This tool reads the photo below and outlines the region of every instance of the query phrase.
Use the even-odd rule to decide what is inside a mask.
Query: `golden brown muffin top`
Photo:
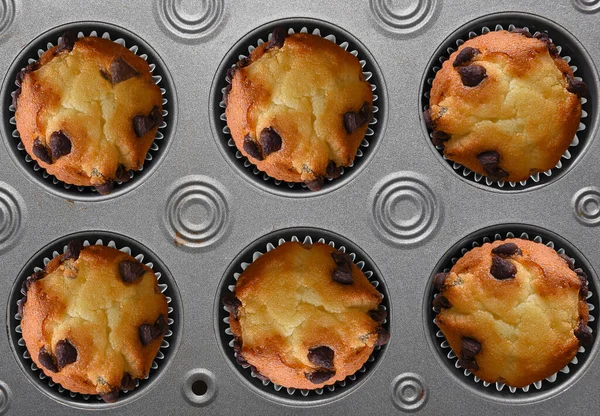
[[[522,239],[509,239],[485,244],[470,251],[457,261],[449,273],[436,276],[436,285],[442,290],[433,304],[442,309],[435,319],[454,352],[460,357],[462,367],[470,370],[482,380],[493,383],[498,381],[514,387],[523,387],[550,376],[563,368],[573,359],[581,343],[591,342],[591,335],[586,328],[588,316],[586,276],[581,270],[572,271],[572,263],[545,245]]]
[[[15,103],[17,128],[27,153],[42,167],[63,182],[80,186],[96,186],[101,193],[109,192],[114,181],[126,181],[129,177],[127,172],[141,168],[161,120],[162,100],[160,89],[154,82],[147,62],[122,46],[106,39],[94,37],[86,37],[76,40],[72,34],[65,34],[60,44],[44,53],[38,62],[29,66],[18,75],[17,81],[20,85]]]
[[[378,310],[382,297],[350,258],[328,245],[320,243],[308,245],[292,242],[287,242],[257,259],[242,273],[235,287],[235,299],[226,303],[230,308],[230,325],[237,342],[238,363],[242,359],[256,368],[256,372],[277,384],[287,387],[303,389],[316,389],[342,380],[359,370],[367,360],[378,342],[387,342],[386,332],[380,340],[381,324],[385,318]]]
[[[455,51],[436,74],[430,94],[430,115],[434,133],[434,144],[444,146],[444,156],[492,180],[521,181],[538,172],[547,171],[555,166],[575,136],[581,116],[581,106],[578,94],[584,94],[585,84],[574,79],[572,69],[560,56],[546,35],[539,35],[539,39],[505,31],[495,31],[468,40]]]
[[[39,368],[55,382],[71,391],[83,394],[100,394],[108,401],[116,400],[119,389],[132,390],[136,378],[142,379],[146,377],[166,331],[168,310],[166,298],[159,290],[156,277],[150,268],[138,262],[131,256],[118,250],[103,246],[90,246],[83,248],[79,245],[71,243],[66,253],[55,258],[46,266],[45,270],[34,274],[25,284],[26,300],[22,308],[22,334],[32,359]]]
[[[361,66],[357,58],[331,41],[312,34],[298,33],[287,36],[284,31],[274,32],[272,40],[257,47],[251,54],[248,61],[238,63],[231,78],[231,89],[225,96],[227,122],[236,145],[241,152],[262,171],[274,178],[290,182],[305,182],[312,189],[319,189],[324,178],[339,176],[340,167],[351,165],[372,117],[373,96],[370,84],[364,80]]]

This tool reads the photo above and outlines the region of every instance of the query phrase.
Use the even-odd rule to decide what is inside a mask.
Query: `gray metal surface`
[[[160,59],[171,108],[163,153],[133,183],[110,198],[81,198],[52,191],[15,159],[6,125],[2,125],[0,154],[0,300],[4,330],[0,336],[0,415],[82,414],[81,404],[56,399],[33,381],[31,371],[21,364],[11,340],[14,288],[22,270],[32,257],[66,235],[83,232],[93,238],[95,230],[125,236],[158,257],[176,287],[176,315],[181,318],[162,368],[131,398],[101,408],[105,414],[393,414],[411,410],[423,414],[600,414],[598,342],[560,383],[527,395],[492,391],[457,373],[437,346],[428,303],[433,296],[430,278],[456,244],[486,233],[528,230],[546,237],[559,236],[563,247],[586,266],[595,287],[599,287],[600,194],[598,108],[598,66],[600,62],[600,0],[527,1],[355,0],[325,2],[313,0],[285,1],[166,0],[144,1],[54,1],[0,0],[0,23],[3,123],[7,123],[7,92],[13,91],[13,60],[42,34],[64,24],[94,21],[122,28],[144,41]],[[530,13],[550,31],[557,30],[581,46],[585,80],[592,90],[584,142],[564,171],[539,186],[520,189],[497,189],[473,182],[451,168],[430,142],[421,117],[424,87],[435,53],[454,32],[493,12],[504,22],[508,12]],[[333,398],[325,393],[322,400],[279,399],[271,389],[251,384],[229,360],[220,334],[219,299],[231,262],[257,240],[287,228],[310,229],[310,234],[339,235],[365,253],[378,271],[389,296],[391,341],[361,382]],[[234,46],[249,33],[278,19],[319,19],[348,33],[367,50],[380,77],[377,92],[381,99],[376,136],[368,157],[339,185],[308,196],[269,190],[247,175],[227,154],[217,127],[223,60]],[[191,390],[195,379],[206,382],[206,394],[197,395]],[[95,400],[84,407],[98,407]]]

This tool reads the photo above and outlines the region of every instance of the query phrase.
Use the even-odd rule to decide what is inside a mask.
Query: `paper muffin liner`
[[[289,388],[276,384],[267,379],[263,380],[254,371],[250,364],[246,365],[234,364],[249,373],[252,378],[260,380],[265,388],[271,386],[274,391],[278,392],[285,390],[289,396],[306,397],[310,394],[317,396],[322,396],[340,389],[351,386],[357,379],[357,375],[368,371],[373,368],[379,353],[387,344],[383,346],[376,346],[368,359],[359,370],[345,379],[334,384],[320,388],[312,390]],[[375,288],[379,288],[382,283],[378,276],[371,270],[365,270],[366,265],[365,261],[361,260],[357,254],[348,250],[341,242],[329,241],[322,237],[318,238],[308,235],[302,240],[302,244],[311,244],[315,241],[319,243],[327,244],[343,253],[348,253],[353,262],[363,273]],[[300,240],[295,234],[288,238],[281,238],[277,239],[276,245],[271,242],[267,243],[262,250],[254,251],[252,255],[252,262],[248,263],[244,262],[240,262],[238,269],[244,270],[253,262],[266,253],[287,242],[300,242]],[[228,343],[231,356],[238,357],[234,350],[234,336],[229,326],[230,320],[229,311],[225,306],[221,304],[221,309],[225,311],[226,317],[221,319],[225,325],[224,334],[231,339]],[[223,293],[233,293],[235,284],[242,273],[234,272],[229,278],[227,287],[223,289]],[[389,310],[389,305],[385,298],[384,292],[378,289],[382,297],[382,301],[379,305],[379,310]],[[381,326],[389,331],[389,314]]]
[[[380,98],[375,92],[379,87],[371,81],[373,77],[373,72],[365,69],[368,64],[367,60],[360,56],[358,50],[354,49],[348,50],[350,46],[348,41],[343,39],[341,41],[337,38],[343,38],[343,33],[323,35],[321,32],[331,30],[317,27],[311,31],[304,25],[297,33],[295,29],[290,27],[287,31],[288,35],[299,33],[309,33],[326,39],[336,44],[359,59],[360,64],[363,69],[363,75],[365,80],[370,83],[373,94],[373,101],[372,110],[373,116],[372,120],[368,123],[368,127],[356,153],[355,157],[350,165],[346,167],[341,166],[340,177],[342,177],[350,168],[354,167],[356,158],[362,158],[370,145],[372,145],[372,139],[375,134],[374,127],[378,123],[377,116],[379,109],[377,102]],[[228,138],[227,146],[235,150],[235,158],[241,161],[245,169],[251,170],[254,175],[277,186],[286,185],[291,189],[297,188],[308,189],[306,184],[302,182],[287,182],[273,178],[264,172],[260,170],[237,149],[229,128],[226,123],[222,129],[222,133]],[[232,82],[228,75],[222,78],[222,85],[219,106],[221,110],[219,117],[222,122],[227,122],[225,111],[226,107],[222,99],[227,87]],[[248,58],[255,48],[266,42],[270,42],[272,35],[270,31],[266,41],[259,37],[254,44],[248,46],[246,55],[240,54],[235,62],[229,67],[235,67],[237,61]],[[340,179],[339,177],[335,179],[329,178],[324,179],[329,182]],[[286,24],[282,22],[281,26],[286,28]]]
[[[443,154],[444,146],[434,146],[445,161],[451,162],[452,169],[464,177],[472,180],[477,183],[484,184],[491,187],[494,186],[501,189],[505,188],[509,189],[518,187],[523,188],[537,184],[543,175],[549,178],[557,171],[563,169],[563,160],[570,160],[572,156],[570,149],[576,148],[580,143],[580,139],[578,135],[587,128],[585,123],[588,113],[582,108],[588,101],[585,97],[581,97],[582,112],[580,122],[576,133],[567,150],[562,154],[560,159],[554,167],[544,172],[538,172],[532,175],[527,179],[519,182],[497,181],[492,180],[488,177],[475,172],[460,164],[452,161]],[[478,29],[479,33],[473,30],[469,31],[468,35],[468,39],[472,39],[480,35],[486,34],[492,31],[497,31],[506,30],[511,31],[517,28],[526,30],[534,36],[539,33],[545,33],[551,35],[546,31],[530,31],[527,25],[523,26],[519,25],[511,24],[506,25],[496,24],[492,29],[490,24],[482,26]],[[445,52],[437,60],[431,70],[435,75],[440,69],[442,65],[467,39],[457,38],[454,42],[456,46],[447,48]],[[425,80],[429,86],[423,95],[426,99],[426,103],[423,109],[424,111],[429,109],[430,90],[435,77],[429,77]],[[572,58],[568,55],[564,55],[562,46],[553,42],[553,40],[550,36],[549,40],[554,43],[561,58],[570,64]],[[577,66],[570,65],[576,80],[582,81],[581,77],[577,76]],[[432,139],[433,132],[428,129],[429,138]]]
[[[464,376],[481,385],[486,388],[493,386],[499,392],[503,391],[506,386],[511,395],[518,392],[527,393],[530,391],[541,390],[544,383],[555,383],[559,374],[570,374],[572,366],[576,366],[579,362],[579,357],[586,352],[586,347],[580,346],[578,351],[569,364],[557,372],[543,379],[521,388],[513,387],[500,382],[491,383],[482,380],[465,368],[463,372]],[[479,247],[486,243],[513,238],[518,238],[528,240],[545,245],[553,249],[559,254],[566,254],[565,248],[556,248],[554,242],[549,239],[544,240],[541,236],[535,235],[532,237],[526,232],[519,233],[507,232],[504,236],[497,232],[493,238],[485,237],[471,243],[471,248]],[[449,344],[441,330],[436,330],[435,335],[441,348],[448,351],[446,355],[447,359],[454,362],[454,367],[458,369],[462,369],[459,358],[456,353],[452,350]],[[593,292],[589,288],[587,297],[589,313],[588,323],[595,321],[595,317],[591,313],[595,308],[594,304],[589,301],[593,296]],[[452,267],[463,256],[471,250],[462,247],[459,257],[453,257],[451,261]],[[577,268],[577,258],[569,256],[572,261],[576,270]],[[438,308],[432,307],[435,316],[441,311]],[[445,268],[435,272],[449,272],[451,268]],[[440,294],[435,290],[432,301]],[[588,329],[593,333],[593,329],[588,324]],[[588,285],[592,277],[588,275]],[[437,328],[435,317],[433,321],[436,328]]]
[[[46,381],[48,386],[59,393],[65,398],[76,399],[82,399],[85,401],[91,401],[92,397],[96,397],[97,401],[104,402],[100,395],[90,395],[73,392],[66,389],[54,381],[42,371],[39,368],[32,360],[22,335],[22,330],[19,323],[12,329],[17,339],[17,345],[25,349],[22,356],[29,364],[30,371],[41,380]],[[159,349],[151,365],[149,373],[144,380],[148,380],[153,372],[159,368],[159,363],[166,358],[164,353],[170,346],[168,339],[173,336],[173,327],[174,321],[173,316],[172,297],[165,295],[168,306],[168,312],[167,321],[168,329],[164,336]],[[145,254],[141,253],[137,254],[128,246],[117,247],[116,242],[110,239],[106,245],[101,238],[91,244],[89,240],[83,239],[83,246],[87,247],[91,245],[107,246],[118,250],[132,256],[139,262],[145,265],[151,269],[154,269],[154,264],[150,261],[144,263]],[[154,272],[161,293],[164,293],[169,289],[163,278],[161,282],[162,272]],[[56,250],[52,252],[51,257],[44,257],[43,262],[45,268],[51,260],[66,252],[68,246],[64,244],[61,254]],[[18,311],[19,306],[25,298],[21,296],[16,303],[17,311],[14,317],[16,321],[20,322],[22,318]],[[28,276],[26,276],[18,282],[20,288],[22,283],[29,275],[44,269],[36,265]],[[120,390],[119,398],[116,403],[119,403],[130,391],[124,390]],[[130,392],[136,392],[140,384],[140,379],[135,379],[135,384],[136,388]],[[20,294],[24,296],[27,294],[21,289]]]
[[[165,136],[164,131],[167,127],[167,117],[169,113],[165,107],[169,101],[167,90],[160,85],[163,79],[162,75],[158,73],[156,63],[152,63],[152,58],[145,53],[139,53],[139,45],[133,44],[128,46],[123,38],[119,34],[116,28],[113,32],[103,31],[100,36],[97,30],[93,30],[87,34],[82,31],[77,32],[77,38],[90,37],[99,37],[110,40],[126,48],[133,53],[148,62],[154,83],[159,86],[162,97],[162,119],[154,139],[145,157],[145,162],[152,161],[159,150],[161,143]],[[41,167],[27,152],[24,145],[20,140],[20,135],[16,127],[16,120],[15,115],[16,109],[11,102],[9,109],[11,115],[9,123],[14,126],[12,133],[12,137],[16,140],[18,140],[17,149],[22,153],[27,164],[31,165],[35,172],[42,170],[42,177],[56,186],[62,187],[66,190],[75,189],[80,192],[87,191],[99,195],[94,186],[78,186],[66,183],[61,181]],[[59,44],[60,40],[62,36],[58,36],[56,43],[48,42],[45,49],[38,49],[36,53],[37,57],[30,55],[27,59],[27,63],[18,70],[20,71],[26,68],[24,66],[37,62],[40,57],[48,50]],[[144,168],[144,163],[139,170],[127,172],[131,180],[136,174],[136,172],[142,172]],[[13,89],[10,94],[11,98],[15,95],[18,86],[15,81]],[[115,181],[117,186],[121,186],[123,182]],[[70,30],[66,26],[65,31]]]

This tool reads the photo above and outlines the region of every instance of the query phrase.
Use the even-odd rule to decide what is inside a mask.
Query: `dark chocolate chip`
[[[99,185],[95,185],[95,188],[98,193],[102,195],[106,195],[111,193],[111,192],[114,188],[114,182],[111,180],[109,180],[104,183]]]
[[[21,89],[20,87],[16,89],[12,97],[12,104],[16,111],[18,104],[18,100],[22,90]]]
[[[78,38],[75,32],[68,31],[63,33],[61,37],[57,47],[55,50],[55,54],[57,54],[64,51],[69,52],[73,50],[75,43],[78,39]]]
[[[446,297],[442,295],[439,295],[434,298],[432,305],[436,310],[447,309],[451,307],[451,305],[449,301]]]
[[[434,281],[433,283],[436,290],[441,292],[443,290],[445,282],[445,281],[450,273],[443,272],[441,273],[437,273],[434,277]]]
[[[449,140],[452,137],[446,133],[442,131],[434,131],[432,134],[431,140],[435,147],[443,147],[445,142]]]
[[[310,191],[317,191],[321,190],[324,183],[324,179],[320,177],[312,181],[308,181],[304,183]]]
[[[140,325],[139,330],[139,337],[141,342],[144,347],[161,337],[166,333],[167,329],[167,324],[164,316],[160,315],[156,322],[152,325],[146,324]]]
[[[123,183],[128,181],[131,179],[128,172],[123,164],[119,164],[116,171],[115,176],[115,181]]]
[[[162,117],[159,111],[158,106],[154,106],[148,116],[138,115],[133,118],[133,128],[135,133],[137,137],[143,137],[160,123]]]
[[[226,81],[227,79],[230,83],[232,82],[236,72],[239,69],[237,65],[230,67],[226,72]]]
[[[433,128],[433,121],[432,121],[430,109],[426,109],[428,110],[424,110],[423,114],[423,118],[427,129],[432,130]]]
[[[584,323],[583,319],[580,319],[578,327],[574,331],[575,336],[579,341],[581,346],[587,347],[591,346],[593,342],[593,336],[590,331],[586,324]]]
[[[320,384],[325,382],[330,379],[335,375],[335,371],[328,371],[322,370],[324,371],[317,371],[310,373],[305,373],[305,377],[311,382],[314,384]]]
[[[353,133],[362,126],[370,121],[372,117],[372,112],[371,107],[366,101],[358,112],[346,112],[343,117],[344,128],[349,135]]]
[[[64,253],[62,259],[62,261],[71,260],[69,259],[77,260],[83,247],[83,244],[81,240],[71,240],[67,245],[66,251]]]
[[[251,371],[253,372],[257,379],[261,380],[262,381],[269,381],[269,379],[265,376],[259,372],[255,366],[251,366]]]
[[[326,177],[331,179],[335,179],[340,177],[342,171],[342,167],[341,166],[337,166],[334,161],[330,160],[326,168]]]
[[[390,338],[390,334],[385,328],[381,327],[378,332],[378,338],[376,343],[375,346],[382,346],[388,343]]]
[[[475,371],[479,369],[478,365],[475,359],[475,355],[477,355],[481,350],[481,344],[473,338],[463,337],[461,341],[461,346],[460,363],[462,368],[470,370]]]
[[[522,252],[518,246],[514,243],[510,242],[511,243],[505,243],[498,246],[494,248],[491,252],[496,255],[504,257],[509,257],[515,255],[522,255]]]
[[[263,160],[263,156],[256,142],[248,135],[244,137],[243,147],[244,151],[251,157],[260,161]]]
[[[39,363],[44,367],[49,370],[55,373],[59,371],[54,356],[43,347],[42,347],[39,352],[38,359]]]
[[[64,339],[59,341],[56,345],[55,352],[59,368],[62,368],[69,364],[73,363],[77,361],[78,355],[77,350],[68,340]]]
[[[119,391],[120,390],[116,389],[106,393],[100,394],[101,397],[104,402],[108,403],[112,403],[116,402],[119,396]]]
[[[480,84],[486,77],[486,70],[483,66],[477,65],[468,65],[470,66],[461,67],[457,70],[460,74],[463,85],[469,87],[474,87]]]
[[[542,41],[543,42],[547,42],[549,41],[549,37],[547,33],[541,32],[537,32],[533,37]]]
[[[581,282],[580,290],[579,293],[580,297],[585,300],[587,298],[589,291],[587,284],[588,280],[587,275],[581,268],[578,268],[574,270],[576,273]]]
[[[38,270],[31,275],[27,277],[27,279],[22,283],[21,290],[22,295],[26,295],[32,283],[45,277],[46,275],[45,271],[43,270]]]
[[[559,55],[558,50],[554,44],[554,43],[550,41],[548,34],[540,32],[538,32],[532,37],[534,37],[545,43],[548,50],[551,56],[556,57],[560,56]]]
[[[125,373],[122,378],[121,382],[121,386],[120,386],[122,390],[130,391],[134,389],[136,387],[135,383],[135,379],[133,379],[129,373]]]
[[[386,310],[379,309],[377,310],[373,310],[368,312],[370,317],[376,322],[379,323],[383,323],[386,319],[388,314]]]
[[[223,92],[222,101],[225,107],[229,106],[228,105],[228,100],[229,94],[232,88],[231,84],[227,84]]]
[[[25,295],[18,303],[18,312],[21,317],[23,317],[24,311],[24,307],[27,301],[27,295]]]
[[[511,33],[514,33],[522,35],[528,38],[532,38],[532,34],[527,29],[523,28],[515,28],[511,30]]]
[[[41,64],[37,61],[34,62],[30,64],[29,64],[22,70],[18,73],[17,73],[15,82],[17,86],[21,86],[26,75],[32,72],[33,72],[39,68]]]
[[[238,311],[239,309],[242,305],[241,301],[232,293],[228,293],[224,295],[223,295],[221,299],[222,302],[225,307],[233,316],[236,320],[238,317]]]
[[[245,359],[241,353],[237,353],[237,354],[235,357],[236,363],[241,366],[245,367],[249,365],[249,364]]]
[[[567,263],[568,267],[572,270],[574,270],[574,265],[573,261],[570,257],[563,253],[558,255]]]
[[[123,282],[128,283],[134,283],[145,273],[145,269],[143,268],[142,264],[135,260],[124,260],[119,263],[119,268],[120,276]]]
[[[515,277],[517,270],[515,265],[511,261],[504,259],[500,257],[494,256],[492,259],[492,265],[490,269],[490,273],[495,279],[502,280],[511,279]]]
[[[47,164],[52,164],[53,162],[52,157],[48,148],[42,144],[39,138],[34,139],[33,148],[33,154],[41,161]]]
[[[330,347],[326,346],[320,346],[313,348],[309,349],[307,356],[308,360],[312,363],[319,367],[327,369],[334,369],[334,351]]]
[[[240,354],[242,349],[243,344],[240,338],[238,337],[234,337],[233,348],[233,349],[236,354]]]
[[[584,82],[576,79],[572,76],[570,74],[566,74],[567,79],[568,83],[567,90],[572,93],[576,94],[580,97],[585,97],[589,95],[589,90],[587,84]]]
[[[477,159],[478,159],[487,176],[493,180],[500,180],[507,177],[508,173],[503,170],[499,167],[500,156],[497,151],[487,151],[481,153],[477,155]]]
[[[286,30],[282,27],[277,27],[273,30],[271,38],[268,44],[267,45],[265,50],[268,50],[274,48],[281,48],[284,44],[286,38],[287,38],[288,34]]]
[[[476,55],[480,54],[480,51],[478,49],[470,47],[465,47],[458,53],[453,63],[453,66],[456,67],[463,65],[471,61]]]
[[[335,251],[331,255],[337,267],[333,270],[332,275],[332,279],[337,282],[345,285],[349,285],[353,283],[352,266],[352,260],[348,254]]]
[[[280,150],[282,146],[282,140],[279,134],[271,127],[262,130],[260,137],[260,140],[263,154],[265,157],[272,153]]]
[[[110,69],[111,81],[114,85],[139,75],[139,72],[124,59],[121,56],[116,58],[111,62]]]
[[[61,157],[70,153],[72,148],[72,144],[70,139],[61,131],[56,131],[51,134],[49,142],[49,145],[53,159],[57,159]]]

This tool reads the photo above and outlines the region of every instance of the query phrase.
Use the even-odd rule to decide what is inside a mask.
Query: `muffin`
[[[135,386],[135,380],[146,378],[168,327],[167,322],[168,311],[166,298],[159,290],[156,278],[151,269],[135,260],[132,256],[113,248],[102,246],[83,247],[79,241],[71,241],[65,253],[51,260],[45,268],[35,273],[24,282],[22,292],[25,296],[19,305],[21,320],[22,335],[32,360],[42,371],[56,383],[73,392],[91,395],[99,394],[107,403],[117,400],[120,390],[132,390]]]
[[[312,190],[320,190],[325,178],[338,178],[342,168],[351,165],[372,117],[373,96],[371,86],[364,78],[361,66],[357,58],[334,43],[317,35],[302,33],[288,34],[281,27],[273,31],[271,40],[258,46],[249,57],[240,61],[228,71],[228,77],[231,81],[224,94],[227,123],[238,150],[261,170],[273,178],[288,182],[303,182]]]
[[[569,64],[560,57],[557,49],[545,33],[537,33],[535,37],[523,29],[490,32],[466,41],[450,57],[436,74],[430,93],[430,108],[424,115],[428,127],[433,129],[432,142],[437,146],[443,146],[443,153],[447,158],[495,181],[517,182],[526,180],[529,176],[553,168],[574,139],[581,117],[581,96],[587,94],[587,84],[575,79]]]
[[[514,387],[523,387],[553,375],[571,362],[581,345],[589,346],[592,342],[592,335],[587,325],[589,314],[586,300],[588,292],[586,274],[580,269],[573,270],[573,263],[571,259],[542,244],[520,239],[508,239],[485,244],[470,251],[460,258],[448,273],[436,274],[434,284],[440,293],[434,300],[434,308],[441,310],[434,320],[453,350],[459,358],[461,367],[470,371],[482,380],[491,383],[499,382]]]
[[[92,37],[77,38],[74,33],[65,33],[61,38],[59,44],[45,52],[38,61],[31,64],[18,74],[16,82],[18,87],[13,100],[17,130],[27,153],[44,169],[59,180],[71,185],[95,187],[102,194],[110,193],[115,182],[124,182],[130,179],[130,171],[140,170],[162,119],[162,100],[160,88],[154,83],[148,63],[124,47],[107,39]]]
[[[347,255],[324,243],[306,244],[286,242],[252,262],[239,277],[233,293],[224,297],[222,301],[230,313],[230,327],[234,337],[234,348],[237,362],[245,367],[250,366],[258,377],[288,388],[311,390],[334,384],[357,372],[366,362],[376,346],[386,344],[390,335],[382,326],[388,312],[377,308],[383,298]]]

